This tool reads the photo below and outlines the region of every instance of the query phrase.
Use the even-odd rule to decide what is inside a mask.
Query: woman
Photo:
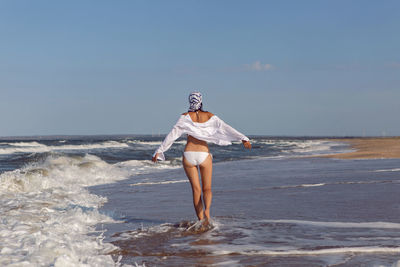
[[[164,152],[168,150],[174,141],[179,138],[182,134],[187,134],[187,143],[184,150],[183,157],[183,166],[187,176],[191,184],[193,196],[193,202],[196,213],[199,220],[203,220],[205,218],[207,223],[210,217],[210,209],[212,197],[211,187],[212,179],[212,156],[209,152],[207,142],[214,143],[220,145],[230,145],[232,141],[242,141],[245,148],[251,149],[251,145],[248,138],[228,125],[211,112],[203,111],[202,104],[202,96],[200,92],[194,92],[189,95],[189,108],[188,112],[182,114],[178,121],[160,146],[153,155],[152,161],[165,160]],[[202,186],[200,186],[198,167],[200,170]],[[203,201],[200,194],[203,193]]]

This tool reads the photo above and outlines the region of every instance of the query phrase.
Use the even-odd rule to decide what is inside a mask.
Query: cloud
[[[274,69],[274,66],[270,64],[264,64],[259,61],[256,61],[250,64],[245,64],[244,66],[246,70],[253,71],[268,71]]]

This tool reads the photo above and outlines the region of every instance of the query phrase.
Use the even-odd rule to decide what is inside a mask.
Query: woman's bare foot
[[[209,220],[207,218],[203,220],[201,225],[201,229],[203,229],[203,230],[208,228],[210,224]]]

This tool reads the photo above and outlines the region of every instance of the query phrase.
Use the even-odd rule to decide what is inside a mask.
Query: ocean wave
[[[296,143],[294,148],[290,152],[305,154],[314,153],[319,153],[317,154],[324,153],[331,153],[333,147],[341,145],[340,143],[330,141],[312,140],[306,140],[308,141],[298,142]]]
[[[4,143],[0,143],[0,145],[6,145],[14,147],[41,147],[46,146],[35,141],[31,141],[33,142],[20,142]]]
[[[159,146],[162,142],[163,141],[149,141],[133,140],[128,140],[127,143],[137,144],[142,145]],[[186,140],[178,140],[180,141],[175,141],[174,144],[186,144]]]
[[[0,154],[28,153],[40,153],[56,151],[82,150],[106,149],[111,148],[126,148],[130,146],[126,143],[122,143],[115,141],[107,141],[105,142],[92,144],[70,145],[65,145],[49,146],[36,142],[23,142],[13,143],[15,142],[7,143],[3,143],[1,144],[6,145],[9,147],[0,148]]]
[[[290,140],[278,139],[255,139],[254,144],[268,145],[270,149],[274,149],[286,155],[307,155],[322,154],[342,152],[348,152],[349,150],[347,145],[343,143],[326,140],[310,140],[294,139]]]
[[[35,266],[73,266],[77,265],[104,266],[112,266],[116,265],[109,253],[117,249],[113,244],[103,242],[104,237],[102,232],[96,232],[95,226],[100,223],[117,223],[112,218],[100,213],[98,209],[106,202],[106,198],[90,193],[86,187],[96,185],[114,182],[152,169],[142,162],[119,164],[109,164],[94,155],[76,156],[56,156],[52,155],[40,162],[32,163],[20,169],[2,173],[0,177],[0,212],[2,216],[0,220],[0,266],[11,265],[19,266],[28,263]],[[153,166],[154,171],[159,166]]]
[[[154,146],[159,145],[163,142],[161,141],[149,141],[133,140],[128,140],[127,143],[135,144],[144,145],[149,145]]]

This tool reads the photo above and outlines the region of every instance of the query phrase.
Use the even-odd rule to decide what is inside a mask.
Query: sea
[[[213,157],[213,198],[210,224],[206,226],[197,220],[193,207],[190,185],[181,166],[185,139],[178,139],[166,154],[166,162],[151,163],[151,155],[161,143],[164,136],[139,135],[111,135],[105,136],[58,136],[0,137],[0,266],[227,266],[400,266],[400,159],[344,160],[320,157],[320,155],[352,151],[348,144],[331,138],[251,136],[252,150],[245,150],[240,142],[229,146],[209,145]]]

